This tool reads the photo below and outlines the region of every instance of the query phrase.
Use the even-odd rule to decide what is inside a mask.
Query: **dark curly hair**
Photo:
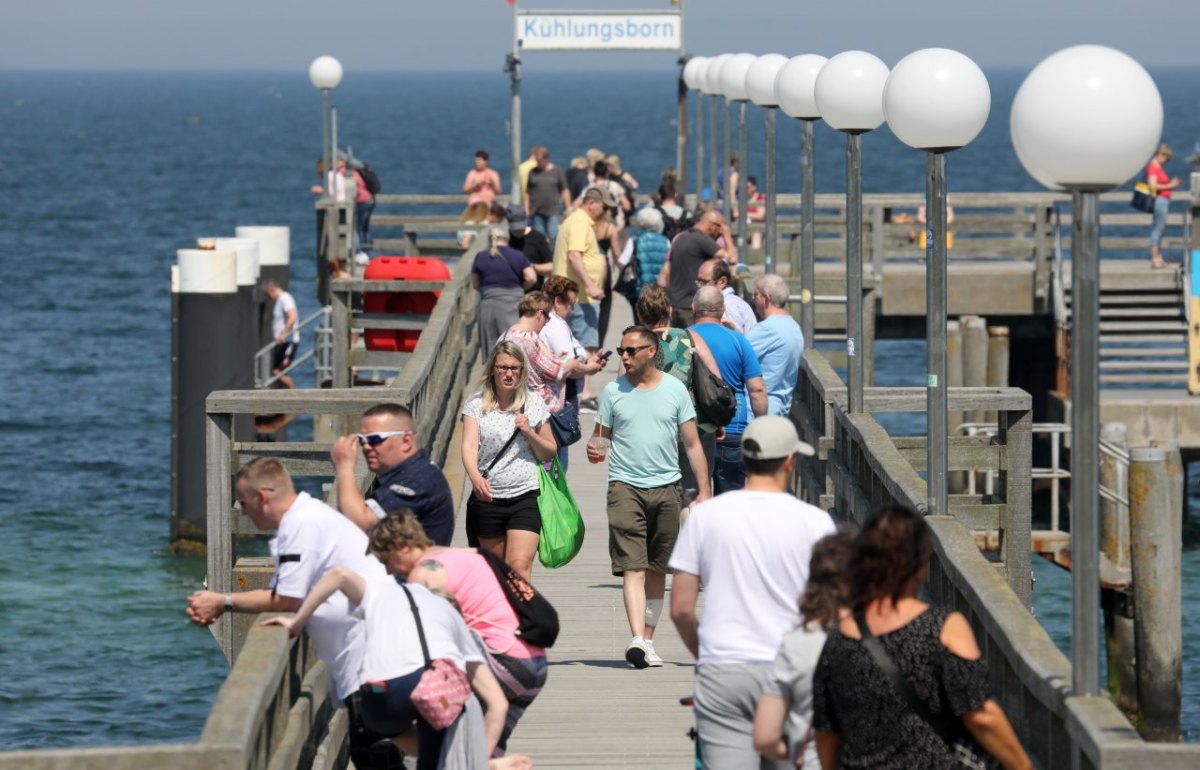
[[[799,608],[805,622],[815,622],[824,628],[837,621],[840,609],[850,606],[852,599],[852,583],[847,570],[856,556],[857,548],[855,536],[845,529],[819,540],[814,547],[810,562],[808,580],[799,604]]]
[[[932,537],[930,528],[921,515],[902,506],[885,506],[865,526],[857,538],[857,556],[851,570],[854,586],[854,607],[860,608],[877,599],[890,598],[893,603],[899,600],[912,580],[927,566],[932,552]]]

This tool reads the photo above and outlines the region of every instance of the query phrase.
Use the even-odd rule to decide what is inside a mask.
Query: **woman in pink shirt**
[[[404,576],[410,582],[423,584],[433,591],[443,591],[454,596],[468,628],[476,632],[493,674],[499,682],[509,704],[505,725],[497,745],[495,756],[503,756],[508,739],[520,718],[544,686],[548,673],[546,650],[524,642],[518,634],[519,621],[494,572],[484,557],[473,549],[437,547],[425,534],[420,524],[410,511],[392,513],[373,527],[370,533],[371,549],[383,560],[389,574]]]
[[[501,190],[501,181],[497,172],[489,168],[489,155],[486,150],[480,149],[475,153],[474,168],[467,173],[462,189],[463,193],[467,194],[467,206],[460,221],[467,222],[482,222],[486,219],[492,203]]]
[[[1161,255],[1160,243],[1165,230],[1171,195],[1171,191],[1180,185],[1180,178],[1170,178],[1164,170],[1165,163],[1172,157],[1172,149],[1167,145],[1162,143],[1146,168],[1146,180],[1155,195],[1152,227],[1149,238],[1151,267],[1155,269],[1165,268],[1167,266]]]

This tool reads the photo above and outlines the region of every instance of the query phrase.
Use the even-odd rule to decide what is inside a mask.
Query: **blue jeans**
[[[366,251],[370,244],[369,231],[370,219],[376,204],[374,199],[355,205],[355,232],[359,250]]]
[[[1154,200],[1153,222],[1151,231],[1149,237],[1149,246],[1158,246],[1164,234],[1166,225],[1166,221],[1169,210],[1170,199],[1160,195]]]
[[[727,434],[726,439],[717,443],[713,471],[713,495],[742,489],[745,483],[746,473],[742,462],[741,441],[742,435],[734,436]]]
[[[546,235],[553,247],[558,231],[558,218],[556,214],[548,215],[533,214],[529,219],[530,226],[534,229]]]

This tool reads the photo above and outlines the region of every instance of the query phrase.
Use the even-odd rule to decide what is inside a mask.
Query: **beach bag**
[[[409,588],[401,582],[401,587],[407,595],[414,618],[425,662],[425,670],[410,697],[414,706],[425,721],[436,730],[444,730],[454,723],[461,713],[467,701],[471,696],[471,689],[465,674],[449,659],[431,660],[420,614]]]
[[[529,644],[544,648],[553,647],[560,630],[558,615],[551,603],[507,563],[488,549],[480,548],[479,552],[491,568],[518,620],[516,635]]]
[[[730,385],[711,372],[698,355],[693,353],[691,377],[697,415],[697,422],[710,424],[717,427],[727,426],[733,419],[737,411],[737,403],[736,394]],[[695,348],[695,341],[693,337],[692,342]]]
[[[356,169],[360,175],[367,189],[373,196],[379,193],[382,189],[380,180],[377,175],[369,165],[363,163],[361,167]]]
[[[1135,184],[1130,204],[1134,208],[1140,211],[1148,213],[1153,213],[1155,206],[1155,195],[1148,183],[1143,182],[1139,182]]]
[[[628,262],[620,268],[617,279],[613,286],[614,291],[624,296],[629,300],[631,305],[636,305],[640,272],[640,263],[637,255],[636,240],[631,241],[632,253]]]
[[[863,644],[877,665],[890,681],[895,691],[908,706],[910,710],[929,725],[948,747],[954,767],[966,770],[1001,770],[1002,765],[985,750],[972,735],[963,728],[954,729],[944,718],[935,717],[917,694],[912,686],[899,670],[892,658],[869,629],[863,611],[854,612],[854,618],[859,629]]]
[[[579,509],[567,484],[565,474],[556,456],[550,472],[539,466],[540,492],[538,500],[542,529],[538,545],[539,560],[544,567],[555,569],[564,566],[574,558],[582,547],[585,529]]]
[[[565,402],[561,410],[550,414],[550,421],[551,429],[557,444],[560,448],[572,445],[581,439],[581,427],[579,421],[577,408],[570,402]]]

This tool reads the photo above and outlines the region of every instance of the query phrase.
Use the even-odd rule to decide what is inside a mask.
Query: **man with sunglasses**
[[[359,434],[341,437],[335,441],[331,453],[337,484],[340,511],[365,531],[387,515],[401,509],[410,509],[436,545],[449,546],[453,535],[454,525],[453,499],[445,476],[419,444],[410,410],[397,404],[380,404],[366,411],[361,420]],[[366,497],[360,492],[355,476],[356,455],[360,446],[368,468],[376,475],[375,485]]]
[[[695,410],[685,384],[656,368],[659,337],[645,326],[632,326],[624,330],[621,347],[616,348],[627,374],[608,384],[602,392],[593,436],[610,439],[607,503],[612,574],[622,576],[624,602],[632,637],[624,658],[637,669],[664,665],[652,642],[663,606],[667,567],[679,528],[682,492],[678,447],[681,440],[696,478],[700,501],[711,497],[707,465],[696,427]],[[590,441],[587,450],[590,463],[604,459]]]

